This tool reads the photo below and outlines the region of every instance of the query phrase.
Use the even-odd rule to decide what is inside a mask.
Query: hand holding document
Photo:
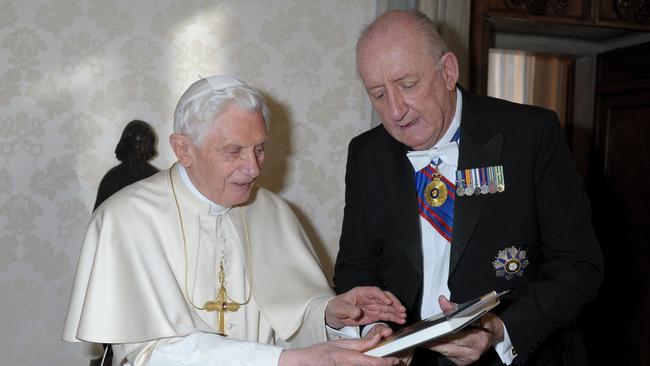
[[[453,310],[440,313],[406,327],[395,333],[381,342],[371,349],[365,352],[366,355],[377,356],[387,356],[398,352],[445,336],[456,332],[470,325],[482,316],[499,304],[501,297],[511,291],[509,290],[498,293],[493,291],[480,297],[458,305]]]

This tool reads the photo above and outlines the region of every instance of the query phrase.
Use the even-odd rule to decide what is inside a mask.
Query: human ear
[[[455,90],[459,77],[459,68],[458,61],[455,55],[452,52],[448,52],[441,56],[442,68],[441,73],[445,82],[446,87],[448,91]]]
[[[170,144],[178,160],[185,168],[189,168],[192,164],[193,158],[193,150],[191,145],[191,141],[184,135],[178,134],[172,134],[169,138]]]

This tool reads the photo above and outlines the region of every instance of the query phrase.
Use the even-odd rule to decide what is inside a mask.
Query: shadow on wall
[[[286,180],[288,167],[287,166],[288,160],[292,154],[292,146],[290,126],[291,124],[288,113],[288,107],[275,100],[265,91],[263,90],[270,113],[270,119],[268,133],[268,141],[265,147],[265,158],[262,173],[259,179],[260,185],[273,192],[277,193],[283,191],[286,185]]]
[[[291,128],[292,123],[289,116],[289,108],[263,91],[270,111],[270,119],[267,144],[263,169],[259,182],[261,186],[275,193],[280,193],[286,189],[288,172],[288,161],[293,153]],[[301,224],[313,246],[325,274],[331,283],[333,272],[333,259],[329,255],[325,244],[319,236],[316,229],[311,220],[297,205],[287,202]]]
[[[333,266],[335,258],[330,258],[325,244],[319,236],[309,217],[297,206],[290,202],[289,205],[304,229],[315,251],[324,273],[331,286],[334,272],[334,266]]]

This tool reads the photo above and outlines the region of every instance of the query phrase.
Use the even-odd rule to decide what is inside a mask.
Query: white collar
[[[177,166],[178,172],[183,182],[186,186],[196,197],[210,205],[210,215],[216,215],[226,213],[229,209],[229,207],[222,206],[215,203],[211,201],[207,198],[194,186],[189,177],[186,170],[182,164],[178,163]]]

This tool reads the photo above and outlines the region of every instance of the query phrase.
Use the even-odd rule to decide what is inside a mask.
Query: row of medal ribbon
[[[456,172],[456,192],[457,196],[467,196],[492,193],[501,192],[505,191],[505,183],[503,171],[503,166],[499,165],[497,166],[483,167],[470,169],[458,170]]]

